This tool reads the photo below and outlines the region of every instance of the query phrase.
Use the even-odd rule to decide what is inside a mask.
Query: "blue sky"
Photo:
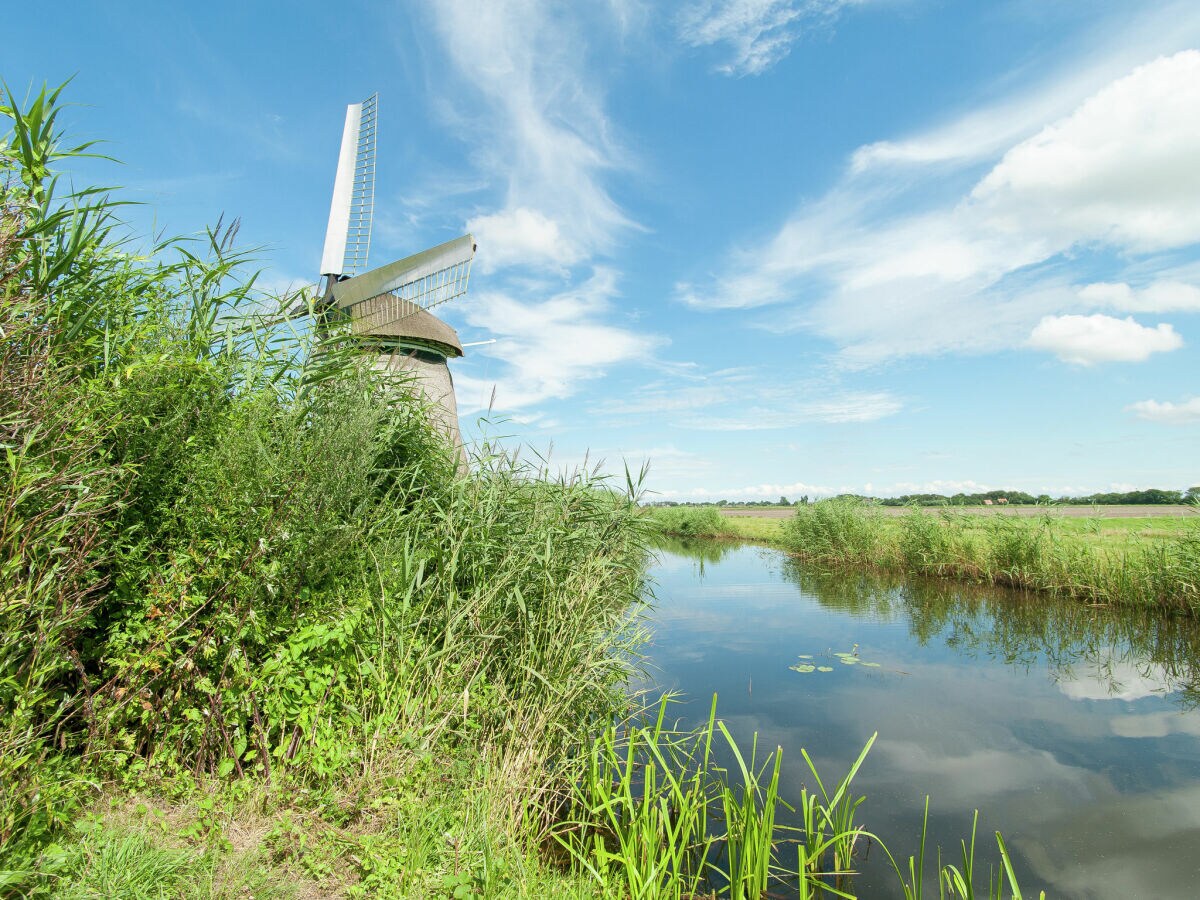
[[[471,230],[479,244],[469,297],[441,310],[465,342],[495,339],[452,367],[468,435],[496,390],[492,432],[547,453],[555,466],[652,462],[648,486],[665,499],[771,498],[849,491],[883,494],[1011,488],[1054,494],[1200,484],[1200,5],[1191,2],[868,0],[619,0],[579,4],[484,0],[395,3],[213,3],[71,3],[6,15],[0,73],[14,90],[74,76],[64,121],[76,137],[103,138],[122,165],[90,164],[78,176],[120,185],[145,205],[129,213],[136,228],[195,233],[222,214],[241,217],[244,241],[263,246],[264,281],[279,288],[316,279],[345,105],[380,92],[380,131],[372,263],[378,265]]]

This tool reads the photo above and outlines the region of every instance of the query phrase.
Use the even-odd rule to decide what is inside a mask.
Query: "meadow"
[[[645,711],[625,687],[641,641],[649,521],[638,511],[636,481],[617,489],[586,472],[554,478],[486,441],[474,451],[467,474],[404,381],[371,371],[338,326],[293,328],[277,313],[307,299],[259,292],[251,254],[238,249],[236,223],[193,237],[138,243],[121,222],[119,194],[71,185],[55,169],[93,151],[62,137],[60,89],[0,104],[12,127],[0,147],[0,442],[5,460],[0,511],[0,897],[610,897],[759,896],[769,883],[796,896],[849,890],[850,850],[865,835],[846,778],[798,798],[809,824],[802,836],[776,829],[780,752],[744,758],[714,713],[706,730],[677,735],[666,722],[666,704]],[[978,879],[1020,896],[1000,838],[995,870],[975,876],[974,837],[960,864],[933,868],[935,889],[972,897]],[[924,865],[896,865],[906,896],[922,896]],[[699,751],[722,740],[740,762],[728,772]]]

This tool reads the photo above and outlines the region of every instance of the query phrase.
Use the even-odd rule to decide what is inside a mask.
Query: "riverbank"
[[[1187,514],[1146,517],[1086,517],[1061,514],[1051,506],[1038,515],[913,508],[897,516],[879,507],[843,500],[828,500],[793,508],[790,515],[723,515],[713,508],[680,507],[648,510],[648,516],[667,534],[762,541],[818,565],[859,567],[881,571],[946,577],[1052,593],[1090,602],[1151,606],[1194,614],[1200,612],[1200,519]]]
[[[271,311],[303,308],[302,298],[259,293],[233,226],[159,244],[149,256],[129,252],[116,201],[90,189],[53,198],[53,162],[74,155],[55,128],[58,92],[43,92],[21,110],[10,94],[0,107],[15,132],[0,148],[0,441],[7,463],[0,486],[0,842],[0,898],[487,897],[676,898],[715,888],[726,896],[753,897],[782,882],[803,898],[848,867],[854,843],[866,835],[838,796],[800,794],[811,823],[802,841],[775,828],[779,769],[764,781],[751,740],[748,767],[696,766],[695,750],[720,738],[739,761],[740,751],[713,715],[706,730],[676,734],[662,727],[667,706],[643,719],[626,691],[640,645],[648,523],[629,496],[587,476],[554,479],[485,443],[464,468],[405,384],[363,365],[350,336],[335,326],[294,328]],[[681,798],[699,828],[680,832]],[[791,870],[778,847],[802,851]]]
[[[272,297],[257,290],[249,256],[236,248],[236,226],[162,243],[149,255],[133,253],[119,220],[120,200],[91,190],[52,197],[54,163],[76,154],[57,131],[58,91],[44,91],[22,106],[10,94],[0,100],[13,132],[0,142],[0,435],[6,461],[0,481],[0,867],[0,897],[466,896],[594,896],[599,890],[588,876],[556,865],[541,853],[562,798],[578,775],[573,763],[602,723],[623,714],[644,571],[644,528],[630,498],[589,477],[553,479],[485,445],[474,454],[468,475],[406,385],[363,366],[353,343],[337,328],[294,327],[271,311],[303,306],[301,297]]]

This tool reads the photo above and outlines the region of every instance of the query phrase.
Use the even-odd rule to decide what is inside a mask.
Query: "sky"
[[[467,439],[500,438],[559,469],[638,470],[647,460],[649,500],[777,499],[851,492],[880,495],[1013,489],[1056,495],[1200,484],[1200,5],[1193,2],[865,0],[597,0],[588,4],[498,0],[169,4],[132,0],[105,5],[65,0],[49,16],[30,5],[6,14],[0,75],[15,92],[71,79],[60,121],[74,138],[99,139],[118,163],[82,163],[72,177],[121,187],[138,233],[195,234],[221,217],[241,217],[241,239],[258,250],[262,284],[280,290],[316,281],[346,105],[380,94],[372,266],[471,231],[478,245],[468,296],[438,310],[466,342],[490,341],[451,364]]]

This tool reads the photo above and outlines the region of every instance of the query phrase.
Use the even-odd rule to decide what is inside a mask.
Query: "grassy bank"
[[[134,250],[105,192],[65,190],[53,168],[88,149],[65,145],[57,129],[57,91],[21,107],[6,98],[12,133],[0,147],[0,436],[5,465],[0,495],[0,897],[680,897],[699,889],[756,897],[768,881],[801,897],[831,885],[861,830],[838,796],[802,795],[810,825],[801,841],[775,827],[779,752],[767,779],[754,757],[730,773],[694,753],[720,736],[726,752],[741,757],[722,724],[683,736],[630,718],[625,683],[636,652],[648,524],[628,497],[586,476],[552,479],[485,444],[464,473],[404,380],[370,371],[336,327],[291,329],[277,313],[306,299],[263,295],[232,227]],[[784,850],[799,846],[807,853],[793,866]],[[691,830],[679,828],[685,797]]]
[[[639,603],[644,553],[632,503],[587,478],[551,481],[484,446],[466,478],[406,387],[366,371],[336,329],[293,331],[270,314],[301,299],[264,296],[231,227],[137,251],[125,241],[116,200],[96,191],[66,192],[52,168],[87,148],[65,146],[56,128],[56,94],[44,94],[21,110],[8,98],[13,130],[0,152],[0,439],[5,457],[0,510],[0,896],[48,893],[136,896],[136,889],[112,888],[113,878],[178,881],[180,896],[240,896],[242,874],[261,868],[254,893],[312,883],[323,893],[427,896],[479,881],[498,894],[562,876],[549,869],[521,875],[571,774],[557,766],[623,705],[630,613]]]
[[[715,510],[683,508],[649,511],[648,519],[666,533],[765,541],[813,563],[954,578],[1046,592],[1087,601],[1147,606],[1200,613],[1200,521],[1192,518],[1107,519],[1058,517],[1050,508],[1041,517],[983,516],[953,511],[914,508],[902,516],[888,515],[875,506],[837,498],[797,507],[794,515],[785,519],[710,516]]]
[[[1094,520],[1070,523],[1049,514],[1040,518],[980,517],[914,510],[901,518],[886,519],[870,506],[844,501],[826,501],[800,508],[784,527],[779,544],[801,557],[824,564],[863,566],[883,570],[956,578],[1046,592],[1087,601],[1151,606],[1194,613],[1200,612],[1200,527],[1190,521],[1170,532],[1140,537],[1131,527],[1111,529]]]
[[[749,516],[732,517],[723,515],[714,507],[651,507],[642,512],[655,532],[676,537],[750,540],[777,543],[782,534],[782,526],[786,519],[772,519]]]

